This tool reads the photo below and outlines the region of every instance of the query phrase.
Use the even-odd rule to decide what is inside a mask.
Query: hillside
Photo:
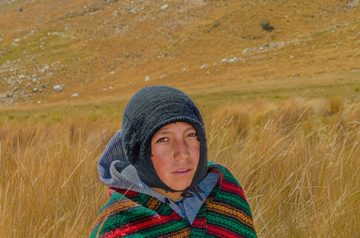
[[[90,0],[62,1],[46,0],[16,1],[0,1],[0,108],[20,104],[43,104],[95,100],[112,97],[126,97],[143,85],[162,84],[174,85],[197,94],[216,94],[220,92],[230,95],[256,92],[290,90],[292,95],[326,96],[330,93],[343,94],[353,100],[358,97],[360,85],[360,5],[358,0],[344,1],[327,0],[317,1],[242,1],[234,0],[144,1]],[[328,89],[324,94],[321,90],[324,86]],[[270,98],[279,96],[270,92]]]

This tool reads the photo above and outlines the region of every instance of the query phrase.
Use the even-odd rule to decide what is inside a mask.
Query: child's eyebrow
[[[161,135],[165,135],[171,133],[168,131],[159,131],[154,135],[159,135],[157,136]]]
[[[165,126],[166,127],[163,127],[156,132],[156,134],[160,135],[162,134],[166,134],[170,133],[171,129]],[[196,131],[190,124],[184,131],[186,132],[190,130],[192,130]]]
[[[160,129],[155,133],[158,134],[163,134],[167,132],[168,132],[169,128],[168,127],[164,127]]]
[[[196,132],[195,128],[194,128],[191,126],[190,126],[184,131],[195,130]]]

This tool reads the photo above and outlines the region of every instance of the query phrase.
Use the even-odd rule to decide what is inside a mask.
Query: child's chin
[[[191,185],[189,184],[180,184],[182,185],[179,184],[171,186],[171,188],[178,191],[182,191],[189,187]]]
[[[192,181],[193,178],[187,177],[177,177],[172,179],[171,183],[166,183],[169,187],[173,189],[178,191],[182,191],[189,187],[191,185]]]

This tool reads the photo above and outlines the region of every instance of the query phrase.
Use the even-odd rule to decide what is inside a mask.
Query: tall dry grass
[[[256,102],[249,105],[242,105],[226,107],[217,111],[211,118],[207,118],[211,125],[209,146],[214,160],[222,162],[232,169],[246,190],[255,218],[255,222],[258,234],[264,237],[360,237],[360,104],[348,105],[345,109],[338,96],[326,102],[306,101],[299,99],[290,100],[278,105],[261,102]]]
[[[258,101],[236,105],[229,105],[204,115],[207,126],[210,159],[227,165],[239,179],[245,190],[252,208],[258,234],[262,237],[360,237],[360,145],[360,104],[347,104],[336,98],[331,100],[309,101],[301,99],[293,99],[279,103]],[[27,120],[15,123],[3,122],[0,132],[0,237],[87,237],[91,225],[99,209],[107,199],[106,187],[102,186],[97,178],[96,164],[97,158],[107,142],[119,125],[118,121],[110,121],[99,117],[98,120],[72,119],[44,124]]]
[[[0,222],[0,237],[86,237],[90,225],[101,203],[106,201],[105,191],[97,179],[96,164],[96,159],[114,128],[110,125],[73,120],[49,125],[44,125],[40,123],[30,123],[26,122],[2,126],[0,130]]]

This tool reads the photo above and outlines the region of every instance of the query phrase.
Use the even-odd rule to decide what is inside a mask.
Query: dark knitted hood
[[[198,166],[191,185],[188,189],[195,189],[199,182],[206,176],[207,170],[207,145],[204,124],[202,118],[198,109],[192,100],[184,93],[174,88],[163,86],[154,86],[143,88],[131,98],[123,114],[122,128],[123,134],[122,143],[125,155],[128,160],[136,169],[141,180],[149,186],[163,189],[169,191],[176,191],[167,186],[158,176],[152,163],[151,156],[151,139],[155,132],[165,125],[173,122],[180,121],[186,122],[192,125],[196,131],[200,142],[200,158]]]

